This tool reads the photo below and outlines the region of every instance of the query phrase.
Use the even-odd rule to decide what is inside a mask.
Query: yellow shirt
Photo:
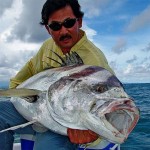
[[[60,48],[57,46],[52,38],[50,38],[44,42],[37,54],[27,62],[23,68],[19,71],[15,77],[10,79],[10,83],[9,87],[11,88],[15,88],[16,87],[24,81],[34,75],[48,68],[49,67],[60,67],[60,65],[54,61],[50,59],[49,58],[49,57],[58,61],[61,62],[60,60],[51,50],[55,52],[62,57],[64,57],[64,56]],[[95,46],[92,42],[88,40],[86,34],[85,35],[84,31],[80,31],[84,33],[83,37],[71,48],[71,51],[77,52],[79,56],[80,56],[84,63],[84,64],[89,65],[100,66],[108,70],[113,73],[114,73],[108,64],[108,63],[102,51]]]

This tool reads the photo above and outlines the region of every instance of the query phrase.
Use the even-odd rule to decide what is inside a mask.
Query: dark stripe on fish
[[[120,82],[116,76],[112,75],[112,76],[108,78],[107,83],[109,86],[116,87],[123,87],[122,83]]]
[[[99,71],[105,70],[103,68],[95,66],[89,66],[89,67],[84,69],[84,70],[81,71],[70,75],[70,77],[75,78],[79,78],[88,76]]]

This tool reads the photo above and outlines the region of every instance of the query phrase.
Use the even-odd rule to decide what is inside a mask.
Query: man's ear
[[[51,35],[49,29],[49,28],[46,24],[45,27],[49,34]]]
[[[78,18],[79,29],[80,28],[82,27],[82,18]]]

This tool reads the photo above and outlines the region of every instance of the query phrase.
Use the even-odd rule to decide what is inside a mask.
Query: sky
[[[88,37],[98,48],[102,50],[105,55],[107,59],[109,64],[114,71],[119,80],[124,83],[150,83],[150,0],[78,0],[81,6],[81,10],[84,12],[83,25],[82,29],[86,31]],[[47,32],[44,27],[39,24],[41,20],[41,10],[46,0],[0,0],[0,83],[5,82],[9,82],[10,78],[14,76],[29,59],[35,55],[44,41],[51,36]]]

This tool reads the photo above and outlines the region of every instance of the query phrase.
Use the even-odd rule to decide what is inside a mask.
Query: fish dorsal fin
[[[73,52],[67,52],[69,53],[65,54],[65,58],[63,58],[55,52],[51,50],[52,53],[58,57],[61,62],[58,61],[50,57],[46,57],[49,59],[57,63],[62,67],[67,66],[79,65],[83,65],[84,64],[82,59],[81,58],[78,54],[78,53],[71,51]]]
[[[34,89],[19,88],[15,89],[8,89],[0,90],[0,97],[20,97],[25,100],[31,103],[36,101],[38,98],[38,96],[42,91]]]

